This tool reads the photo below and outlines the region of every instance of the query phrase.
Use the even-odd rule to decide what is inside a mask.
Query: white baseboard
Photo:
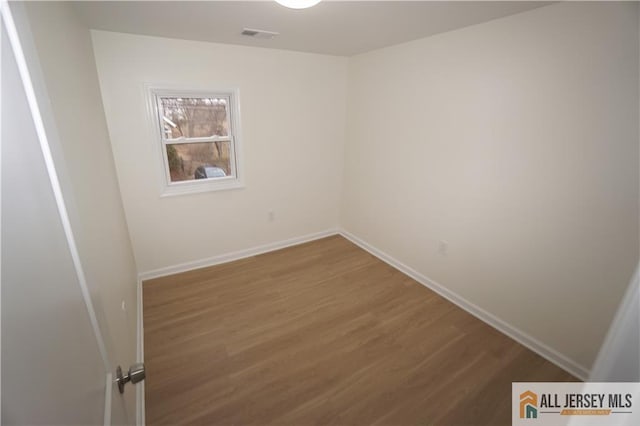
[[[143,281],[193,270],[225,263],[289,247],[334,235],[339,234],[338,228],[328,229],[328,230],[267,244],[254,247],[216,256],[157,269],[145,272],[139,274],[139,280]]]
[[[138,276],[136,293],[137,301],[137,343],[136,352],[137,362],[144,362],[144,335],[143,312],[142,281]],[[145,426],[145,380],[136,385],[136,426]]]
[[[589,369],[570,359],[559,352],[481,308],[436,282],[418,272],[345,230],[341,229],[339,233],[344,237],[376,257],[415,280],[479,319],[566,371],[584,381],[588,380],[589,374]]]

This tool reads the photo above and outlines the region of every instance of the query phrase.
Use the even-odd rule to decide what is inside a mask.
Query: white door
[[[19,67],[21,51],[12,48],[12,21],[4,2],[1,41],[1,172],[1,350],[1,423],[5,425],[16,424],[80,424],[84,425],[129,423],[117,393],[117,386],[112,386],[110,357],[105,348],[87,288],[75,249],[66,214],[54,170],[46,168],[53,163],[45,161],[47,145],[42,133],[38,134],[34,119],[40,113],[30,108]]]

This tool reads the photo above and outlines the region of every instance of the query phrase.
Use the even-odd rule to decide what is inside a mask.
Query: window
[[[164,195],[206,191],[241,187],[239,164],[239,122],[237,102],[237,92],[230,91],[212,92],[200,92],[152,90],[152,98],[157,117],[157,124],[163,161]]]

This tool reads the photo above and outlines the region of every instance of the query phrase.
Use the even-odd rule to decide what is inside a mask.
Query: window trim
[[[157,158],[159,165],[160,197],[244,188],[241,142],[239,92],[238,88],[230,89],[205,89],[183,88],[168,86],[145,85],[150,121],[153,127],[152,136],[154,150],[158,153]],[[228,100],[229,135],[222,137],[217,136],[209,137],[167,139],[164,134],[159,103],[161,97],[207,97],[224,98]],[[226,177],[175,182],[171,182],[166,146],[170,144],[193,143],[212,143],[217,142],[230,142],[231,168],[231,175]]]

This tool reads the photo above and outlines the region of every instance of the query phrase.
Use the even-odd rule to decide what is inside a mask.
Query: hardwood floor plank
[[[338,235],[301,245],[221,265],[143,282],[146,378],[146,424],[323,425],[489,425],[510,424],[511,381],[575,381],[573,377]]]

